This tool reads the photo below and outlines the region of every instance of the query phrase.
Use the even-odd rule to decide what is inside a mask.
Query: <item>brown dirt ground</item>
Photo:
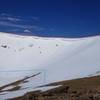
[[[60,82],[53,83],[48,85],[49,86],[51,86],[62,85],[62,86],[49,90],[44,92],[40,91],[31,92],[27,93],[23,96],[11,99],[9,100],[100,100],[100,76],[95,76],[93,77],[89,77],[77,79],[64,81]]]

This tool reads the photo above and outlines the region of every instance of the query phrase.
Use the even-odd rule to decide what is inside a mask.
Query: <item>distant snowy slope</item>
[[[17,80],[19,80],[37,73],[41,72],[42,74],[39,75],[38,78],[34,77],[31,81],[31,77],[29,80],[26,84],[20,84],[23,88],[27,86],[31,83],[31,88],[33,85],[33,88],[37,86],[58,81],[76,78],[83,77],[85,77],[100,70],[100,36],[91,37],[85,38],[77,38],[73,39],[69,38],[52,38],[29,36],[20,36],[1,32],[0,35],[0,87],[1,87]],[[25,92],[24,90],[23,94]]]

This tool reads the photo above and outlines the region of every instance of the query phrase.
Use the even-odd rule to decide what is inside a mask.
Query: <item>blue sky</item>
[[[5,32],[9,32],[17,34],[31,35],[44,36],[69,37],[79,37],[95,35],[100,35],[100,0],[0,0],[0,31]]]

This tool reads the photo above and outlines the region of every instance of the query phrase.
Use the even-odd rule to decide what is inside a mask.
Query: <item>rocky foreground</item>
[[[48,85],[50,86],[52,86],[61,85],[58,87],[44,92],[40,91],[30,92],[21,97],[10,99],[11,100],[100,100],[100,76],[96,76],[92,77],[89,77],[77,79],[65,81],[54,83]]]

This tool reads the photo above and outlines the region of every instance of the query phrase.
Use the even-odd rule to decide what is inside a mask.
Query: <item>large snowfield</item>
[[[0,93],[0,100],[4,100],[6,99],[15,97],[20,96],[29,91],[34,91],[39,89],[43,91],[47,90],[48,89],[55,88],[55,86],[37,87],[44,85],[55,82],[66,80],[78,78],[87,77],[90,75],[94,75],[99,74],[100,68],[100,36],[89,37],[83,38],[49,38],[45,37],[27,36],[22,36],[0,32],[0,87],[1,87],[5,86]],[[23,80],[26,82],[19,82],[21,83],[16,85],[22,87],[18,90],[14,91],[5,91],[15,87],[15,85],[7,85],[17,81],[18,80]]]

